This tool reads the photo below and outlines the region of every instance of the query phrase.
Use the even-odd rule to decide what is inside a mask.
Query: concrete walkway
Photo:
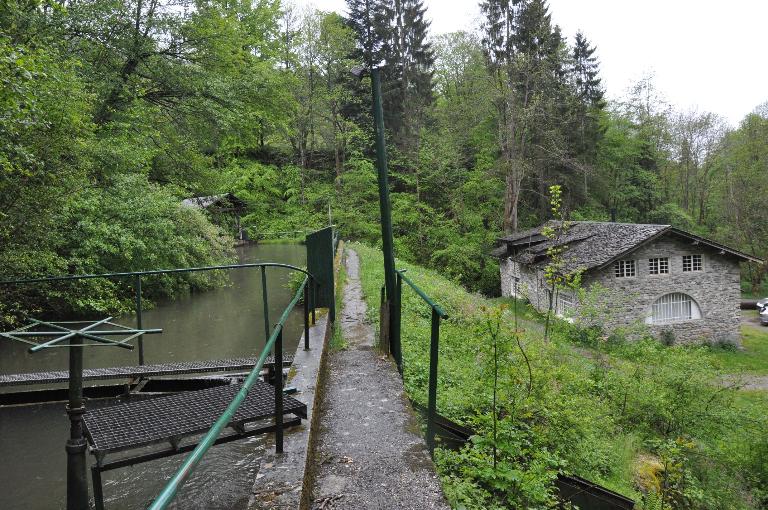
[[[375,330],[366,320],[366,309],[359,278],[359,261],[356,252],[347,249],[346,266],[347,278],[340,321],[348,349],[330,354],[325,391],[320,407],[320,427],[314,458],[316,467],[312,509],[448,509],[430,458],[412,411],[405,397],[402,382],[394,364],[374,348]]]

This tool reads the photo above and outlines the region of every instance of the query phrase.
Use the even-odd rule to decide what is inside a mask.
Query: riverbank
[[[763,460],[768,453],[764,392],[743,392],[735,384],[724,388],[716,382],[730,369],[722,359],[739,354],[705,348],[665,347],[656,342],[606,342],[558,322],[549,342],[545,342],[537,315],[528,313],[523,303],[471,294],[437,273],[412,264],[397,264],[452,316],[441,328],[438,412],[478,431],[478,436],[461,451],[438,450],[436,460],[445,493],[453,507],[477,508],[547,506],[553,503],[553,480],[558,472],[582,476],[636,500],[638,509],[657,509],[660,501],[681,501],[693,508],[762,508],[768,472]],[[403,339],[405,388],[410,398],[425,405],[430,317],[417,296],[403,290]],[[360,256],[362,285],[369,307],[369,320],[377,320],[370,310],[376,308],[383,279],[381,253],[365,246],[353,245]],[[514,328],[516,306],[519,326]],[[496,402],[494,417],[494,379]]]

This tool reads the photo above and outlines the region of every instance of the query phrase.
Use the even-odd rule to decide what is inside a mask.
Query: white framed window
[[[614,268],[615,273],[615,277],[619,278],[624,277],[632,277],[636,276],[635,260],[620,260],[615,263]]]
[[[576,302],[574,296],[567,293],[558,294],[557,313],[562,316],[567,316],[571,314],[575,310],[576,306]]]
[[[698,254],[692,255],[685,255],[682,257],[683,267],[683,272],[688,272],[703,271],[703,266],[702,255]]]
[[[650,258],[648,267],[649,269],[649,274],[654,275],[665,274],[669,274],[669,261],[668,257],[662,257],[658,258]]]
[[[663,324],[687,320],[698,319],[702,317],[700,309],[695,300],[686,294],[682,293],[669,293],[658,298],[651,306],[651,314],[647,322],[653,324]]]

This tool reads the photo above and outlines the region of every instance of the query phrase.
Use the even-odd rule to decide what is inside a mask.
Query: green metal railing
[[[441,321],[449,318],[447,313],[405,274],[405,270],[396,270],[396,298],[390,338],[390,349],[402,375],[401,324],[402,300],[402,285],[403,281],[415,291],[417,295],[431,307],[430,359],[429,366],[427,426],[426,440],[430,453],[434,453],[435,443],[435,425],[437,413],[436,407],[440,326]]]
[[[240,390],[224,412],[199,442],[196,447],[186,458],[183,463],[155,500],[147,510],[163,510],[172,502],[178,491],[194,470],[210,447],[214,444],[224,428],[229,424],[239,407],[258,378],[269,351],[274,347],[274,358],[275,367],[282,367],[282,337],[284,325],[289,315],[304,293],[305,300],[308,296],[306,290],[310,279],[308,275],[304,280],[293,299],[284,311],[259,357],[256,365],[249,374]],[[276,371],[275,384],[275,440],[277,453],[283,453],[283,403],[282,376],[281,372]],[[308,341],[307,315],[305,312],[305,348]]]
[[[142,278],[146,276],[250,268],[260,268],[261,273],[266,344],[262,350],[255,366],[249,374],[240,390],[224,412],[201,440],[150,507],[153,510],[165,509],[205,454],[228,424],[258,378],[269,352],[274,348],[275,384],[275,447],[278,454],[283,452],[283,384],[281,367],[283,363],[283,328],[290,314],[303,296],[305,306],[304,321],[304,349],[309,350],[309,319],[311,310],[312,323],[315,323],[315,305],[317,301],[317,284],[313,275],[303,268],[281,263],[249,263],[199,267],[113,273],[54,276],[22,279],[0,280],[0,286],[8,286],[95,279],[134,279],[134,286],[137,329],[143,332],[130,338],[138,338],[139,364],[144,365],[143,334],[155,332],[155,330],[142,330]],[[283,268],[301,272],[306,275],[295,295],[284,311],[274,329],[270,333],[266,271],[268,267]],[[87,508],[87,487],[85,450],[83,446],[72,461],[73,469],[68,469],[67,493],[79,495],[78,500],[72,504],[68,503],[68,508]],[[82,361],[74,369],[82,372]],[[82,383],[74,393],[82,393]],[[83,439],[81,433],[77,439]],[[80,332],[83,337],[88,335]]]
[[[263,285],[265,332],[268,338],[270,333],[269,328],[265,269],[269,267],[284,268],[299,271],[307,275],[312,283],[314,279],[311,274],[304,269],[289,264],[275,263],[247,263],[243,264],[235,264],[186,268],[163,269],[143,271],[93,274],[54,276],[24,279],[0,280],[0,286],[7,285],[29,284],[96,279],[133,279],[134,296],[137,329],[143,329],[142,310],[142,278],[147,276],[236,269],[249,268],[261,268],[261,274]],[[145,364],[144,348],[142,335],[138,339],[138,360],[140,366]],[[305,304],[314,303],[314,294],[317,290],[314,284],[310,286],[313,295],[308,295]]]

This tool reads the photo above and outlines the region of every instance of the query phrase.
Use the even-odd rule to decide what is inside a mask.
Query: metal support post
[[[282,326],[278,325],[279,330],[274,349],[275,375],[275,380],[274,384],[275,390],[275,450],[277,454],[283,453],[283,373],[282,369],[283,355],[283,335]]]
[[[138,330],[143,330],[142,311],[142,288],[141,275],[135,275],[135,292],[136,294],[135,299],[136,321]],[[144,354],[143,335],[140,335],[138,339],[138,349],[139,365],[145,365]]]
[[[94,498],[95,506],[95,510],[104,510],[103,486],[102,485],[101,470],[99,466],[93,466],[91,467],[93,486]]]
[[[310,350],[309,339],[309,309],[310,305],[309,298],[309,281],[306,282],[304,289],[304,301],[305,307],[303,315],[304,315],[304,350]]]
[[[83,433],[83,427],[82,418],[85,410],[83,398],[82,378],[83,364],[83,347],[75,345],[83,340],[76,335],[70,339],[69,356],[69,402],[66,410],[70,421],[70,437],[67,442],[65,449],[67,453],[67,510],[88,510],[88,489],[86,451],[87,445]]]
[[[393,313],[391,319],[391,351],[401,376],[403,374],[401,340],[401,312],[402,308],[401,304],[402,294],[402,277],[400,273],[396,273],[396,287],[392,302]]]
[[[312,325],[316,325],[316,315],[317,293],[317,284],[313,279],[312,284],[312,296],[313,294],[312,301]]]
[[[262,292],[263,308],[263,312],[265,335],[265,342],[269,341],[270,335],[269,308],[268,305],[268,296],[266,274],[266,268],[263,266],[260,267],[261,272]]]
[[[429,378],[428,385],[428,406],[427,429],[427,443],[430,453],[433,454],[435,446],[435,429],[436,407],[437,380],[438,368],[439,344],[439,339],[440,317],[437,311],[433,307],[432,314],[430,352]]]
[[[381,89],[381,70],[375,67],[371,72],[371,80],[375,128],[379,195],[384,261],[386,294],[389,301],[390,333],[393,329],[392,322],[395,315],[393,307],[393,299],[395,295],[395,267],[393,247],[393,236],[391,214],[391,207],[388,184],[387,153],[386,155],[385,133]]]

